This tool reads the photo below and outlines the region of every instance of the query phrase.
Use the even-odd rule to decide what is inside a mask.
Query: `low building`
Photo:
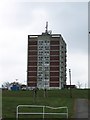
[[[10,84],[8,88],[8,90],[17,91],[21,89],[21,86],[17,83],[14,82]]]
[[[64,88],[70,89],[71,88],[77,88],[76,85],[64,85]]]

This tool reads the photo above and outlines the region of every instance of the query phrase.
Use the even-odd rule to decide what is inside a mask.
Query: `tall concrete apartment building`
[[[48,24],[47,22],[45,33],[43,33],[40,35],[28,35],[28,49],[27,72],[27,83],[28,87],[32,88],[37,87],[40,89],[51,89],[55,88],[56,89],[60,89],[64,87],[65,84],[66,86],[66,44],[61,35],[62,34],[52,34],[52,33],[48,31]]]

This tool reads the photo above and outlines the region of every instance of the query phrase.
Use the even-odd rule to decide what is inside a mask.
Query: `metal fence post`
[[[67,109],[67,119],[68,117],[68,107]]]
[[[17,110],[16,115],[16,120],[18,120],[18,107],[17,105],[16,112]]]
[[[44,118],[45,106],[43,106],[43,120],[44,120]]]

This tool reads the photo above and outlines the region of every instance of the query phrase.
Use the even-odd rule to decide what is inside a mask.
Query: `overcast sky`
[[[0,7],[0,84],[1,84],[5,82],[12,82],[18,79],[18,82],[26,83],[27,77],[27,48],[27,43],[28,35],[37,34],[43,34],[41,33],[45,31],[45,25],[47,20],[49,24],[49,30],[52,30],[52,33],[58,33],[62,35],[64,39],[67,44],[67,83],[69,84],[69,75],[68,69],[71,69],[71,73],[72,83],[77,85],[78,81],[82,83],[82,87],[88,86],[88,3],[82,2],[63,2],[65,3],[60,2],[52,3],[54,2],[47,3],[41,2],[43,3],[39,3],[33,2],[35,3],[29,2],[8,2],[10,3],[1,2]]]

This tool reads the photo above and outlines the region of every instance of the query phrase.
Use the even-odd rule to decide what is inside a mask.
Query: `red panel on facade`
[[[28,83],[28,86],[31,87],[36,87],[37,85],[37,83]]]
[[[37,45],[37,41],[28,41],[28,44],[31,45]]]
[[[28,62],[28,66],[37,66],[37,62]]]
[[[51,77],[50,75],[50,81],[59,81],[59,77]]]
[[[59,55],[59,51],[50,51],[50,55]]]
[[[50,71],[59,71],[59,67],[50,67]]]
[[[32,81],[33,82],[37,81],[37,77],[29,77],[28,75],[28,82]]]
[[[37,55],[37,51],[28,51],[28,55]]]
[[[53,66],[59,66],[59,62],[50,62],[50,65]]]
[[[28,50],[37,50],[37,46],[35,46],[29,45],[28,48]]]
[[[59,50],[59,46],[50,46],[50,49],[53,50]]]
[[[59,87],[59,83],[50,83],[50,87]]]
[[[59,45],[59,41],[53,40],[55,41],[50,41],[50,45]]]
[[[28,72],[28,76],[37,76],[37,72]]]
[[[57,37],[55,36],[51,38],[51,41],[60,41],[60,37]]]
[[[28,67],[28,71],[37,71],[37,67]]]
[[[59,76],[59,72],[50,72],[50,76]]]
[[[59,56],[50,56],[50,60],[59,60]]]
[[[37,57],[35,56],[30,56],[29,58],[28,56],[28,61],[36,61],[37,59]]]

